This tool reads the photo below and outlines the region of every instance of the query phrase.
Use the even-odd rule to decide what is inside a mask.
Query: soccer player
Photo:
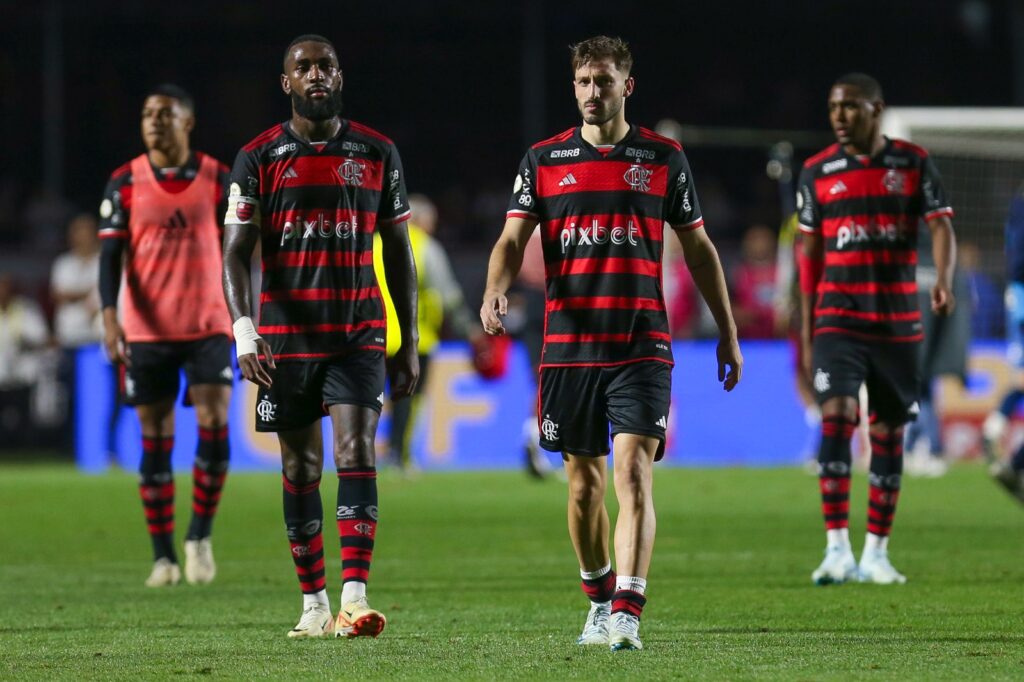
[[[234,322],[239,364],[245,377],[259,386],[256,408],[256,430],[277,433],[282,455],[285,526],[303,597],[303,615],[288,637],[377,636],[386,626],[385,616],[368,605],[366,593],[378,517],[374,442],[385,386],[386,314],[373,267],[373,234],[381,234],[384,268],[400,326],[401,344],[392,361],[392,394],[397,400],[411,395],[417,382],[417,277],[406,226],[410,213],[399,154],[390,139],[361,124],[342,118],[342,75],[334,46],[321,35],[301,35],[286,48],[280,83],[292,104],[292,117],[257,136],[239,152],[232,172],[225,239],[224,290]],[[319,487],[323,466],[321,418],[329,413],[333,429],[333,450],[338,480],[336,516],[341,548],[343,586],[337,621],[333,621],[326,589],[322,533],[323,513]],[[263,275],[258,331],[251,320],[250,258],[261,240]]]
[[[742,361],[719,257],[706,232],[687,160],[679,143],[625,121],[625,102],[635,89],[630,49],[622,39],[598,36],[571,47],[574,90],[583,124],[530,147],[521,163],[503,231],[492,253],[480,317],[487,334],[504,334],[502,318],[508,311],[506,293],[520,267],[528,238],[539,224],[546,267],[547,306],[539,392],[540,446],[562,454],[569,482],[568,525],[590,609],[578,644],[609,644],[612,650],[641,649],[639,630],[655,533],[655,516],[652,492],[652,463],[663,458],[673,360],[661,282],[664,227],[669,222],[682,244],[685,260],[719,327],[718,378],[730,392],[741,378]],[[614,533],[617,574],[609,560],[609,519],[605,504],[609,426],[614,448],[614,486],[620,509]]]
[[[881,584],[904,583],[905,579],[888,560],[887,545],[901,485],[904,425],[915,415],[920,381],[918,355],[923,332],[915,276],[918,222],[923,218],[931,233],[937,278],[930,295],[932,311],[946,315],[953,310],[952,277],[956,252],[950,207],[935,166],[924,149],[908,142],[884,137],[879,129],[885,102],[878,82],[866,74],[852,73],[837,79],[828,96],[829,117],[837,142],[805,162],[797,190],[800,229],[804,232],[801,256],[802,323],[805,367],[822,410],[822,436],[819,451],[819,479],[827,536],[826,558],[811,576],[816,585],[840,583],[853,579]],[[858,423],[858,388],[867,382],[871,451],[867,537],[860,564],[855,561],[848,535],[850,468],[850,438]]]
[[[179,86],[163,85],[148,92],[142,108],[141,133],[147,151],[114,171],[108,182],[100,208],[102,245],[99,274],[105,346],[110,359],[123,365],[125,401],[135,406],[141,425],[143,450],[139,486],[156,561],[145,585],[155,587],[178,584],[181,575],[173,543],[174,519],[174,484],[171,461],[174,439],[174,405],[179,389],[179,373],[184,370],[187,384],[186,403],[195,406],[199,435],[193,470],[193,514],[185,539],[185,577],[189,583],[209,583],[216,573],[210,537],[229,462],[227,414],[232,385],[231,320],[218,286],[221,258],[220,241],[228,168],[212,157],[190,149],[190,134],[196,124],[193,98]],[[120,292],[123,260],[125,289]]]

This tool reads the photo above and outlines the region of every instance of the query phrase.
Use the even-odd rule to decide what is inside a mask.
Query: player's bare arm
[[[507,303],[506,293],[518,274],[521,267],[527,243],[538,223],[533,219],[518,217],[510,217],[506,221],[501,235],[492,252],[489,260],[487,282],[480,314],[481,321],[486,334],[499,335],[506,333],[501,318],[507,314]]]
[[[812,345],[814,329],[814,315],[815,297],[813,289],[821,275],[824,256],[824,241],[819,233],[803,232],[801,239],[802,262],[800,276],[801,280],[800,341],[802,348],[802,370],[807,380],[811,380],[812,368]]]
[[[418,293],[416,268],[406,222],[388,225],[381,225],[378,230],[381,237],[382,255],[387,286],[393,300],[401,331],[401,346],[394,358],[394,367],[391,378],[393,399],[400,399],[412,395],[419,379],[418,334]]]
[[[948,315],[952,313],[955,307],[955,298],[952,292],[952,281],[956,258],[956,248],[955,237],[950,218],[944,214],[926,221],[931,233],[933,257],[937,272],[937,280],[930,293],[932,311],[940,315]]]
[[[269,344],[257,334],[249,317],[252,306],[250,286],[250,266],[252,255],[259,238],[259,228],[252,225],[227,224],[224,231],[223,254],[223,273],[222,280],[225,298],[231,317],[235,324],[235,336],[238,349],[238,362],[244,378],[263,387],[270,387],[272,380],[266,368],[276,369],[276,365]],[[259,361],[259,354],[265,358],[265,364]]]
[[[722,382],[726,391],[733,390],[742,377],[743,360],[738,343],[737,331],[730,304],[724,272],[716,249],[703,227],[686,231],[676,231],[682,245],[685,261],[697,287],[714,317],[720,336],[717,349],[718,367],[718,380]]]

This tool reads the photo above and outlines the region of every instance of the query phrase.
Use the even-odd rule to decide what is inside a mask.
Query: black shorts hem
[[[382,410],[382,406],[375,402],[363,401],[352,399],[338,399],[340,400],[328,401],[324,401],[324,408],[326,409],[334,405],[348,405],[366,407],[371,409],[380,414]]]
[[[298,424],[292,423],[286,424],[260,425],[257,420],[255,427],[255,431],[261,433],[276,433],[286,431],[290,431],[305,428],[313,424],[322,419],[322,416],[317,416],[304,423]]]
[[[622,434],[629,435],[635,435],[649,437],[653,437],[663,442],[666,440],[666,435],[664,432],[652,430],[646,430],[639,428],[626,427],[621,429],[611,431],[610,436],[613,440],[616,435]]]
[[[540,446],[546,451],[577,456],[596,457],[606,456],[610,454],[610,450],[606,450],[602,452],[596,452],[592,450],[584,448],[570,448],[554,445],[540,441]]]

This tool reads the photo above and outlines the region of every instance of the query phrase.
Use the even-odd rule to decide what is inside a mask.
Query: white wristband
[[[255,354],[258,352],[256,341],[261,338],[257,332],[251,319],[244,315],[234,322],[233,329],[236,345],[236,354],[238,358],[248,354]]]

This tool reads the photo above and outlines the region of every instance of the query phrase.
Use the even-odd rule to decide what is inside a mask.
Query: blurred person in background
[[[1004,332],[1005,318],[1003,295],[995,281],[981,268],[982,252],[976,242],[966,241],[958,245],[958,271],[964,279],[970,305],[970,331],[972,340],[990,340],[999,338]]]
[[[754,225],[745,232],[741,244],[741,258],[731,271],[735,317],[740,337],[751,339],[769,339],[775,337],[776,244],[776,237],[772,230],[764,225]]]
[[[141,135],[147,151],[114,171],[107,184],[100,207],[102,245],[99,278],[106,350],[110,358],[123,366],[125,400],[136,408],[143,434],[139,486],[155,561],[146,586],[158,587],[178,584],[181,576],[174,544],[174,485],[172,459],[175,428],[174,409],[183,369],[187,380],[186,403],[195,406],[199,435],[193,469],[192,516],[185,539],[185,578],[190,583],[209,583],[217,574],[211,544],[212,526],[229,466],[228,413],[233,377],[231,358],[231,322],[221,288],[221,237],[226,204],[228,168],[212,157],[190,148],[190,135],[195,125],[194,99],[177,85],[165,84],[149,90],[141,110]]]
[[[945,456],[941,416],[936,405],[934,393],[937,381],[944,376],[955,378],[962,385],[966,384],[968,352],[971,335],[970,324],[971,318],[970,291],[961,271],[957,268],[953,277],[953,294],[962,304],[946,315],[939,315],[932,311],[929,301],[930,292],[936,283],[937,273],[933,258],[929,232],[922,230],[918,238],[918,257],[917,276],[918,294],[925,337],[920,348],[920,368],[921,378],[918,417],[905,428],[905,472],[910,476],[937,477],[944,475],[948,469],[948,462]]]
[[[952,284],[956,248],[950,207],[937,170],[925,149],[905,141],[886,138],[880,130],[885,103],[878,81],[864,73],[849,73],[834,81],[827,98],[829,121],[837,142],[806,161],[798,183],[797,204],[802,239],[801,266],[803,368],[815,390],[822,412],[822,435],[819,453],[819,487],[826,532],[825,558],[810,576],[817,585],[840,584],[854,579],[879,584],[904,584],[907,579],[894,568],[888,557],[888,543],[901,490],[904,426],[916,416],[920,387],[918,355],[923,335],[915,275],[918,223],[923,220],[931,233],[937,278],[930,291],[929,306],[936,314],[949,315],[955,306]],[[866,540],[859,566],[853,554],[848,532],[852,436],[859,420],[859,392],[867,384],[871,450]]]
[[[986,455],[991,463],[990,472],[996,481],[1020,501],[1024,503],[1024,444],[1008,458],[1004,458],[1000,447],[1009,421],[1024,395],[1024,184],[1011,200],[1005,227],[1005,249],[1008,282],[1005,295],[1007,354],[1009,363],[1014,371],[1011,390],[1002,398],[999,408],[991,413],[984,422],[982,432]]]
[[[413,194],[408,197],[411,215],[407,225],[417,273],[420,377],[413,395],[397,399],[391,398],[391,419],[389,436],[390,462],[407,472],[415,468],[411,455],[411,441],[427,380],[431,355],[441,341],[443,329],[446,325],[454,337],[469,341],[482,335],[465,303],[461,288],[453,273],[450,262],[442,244],[436,237],[438,214],[434,203],[424,194]],[[384,268],[380,234],[374,234],[374,268],[384,301],[387,317],[387,357],[390,364],[401,345],[401,332],[395,307],[388,289]]]
[[[40,365],[40,353],[48,344],[49,332],[45,318],[39,305],[34,301],[18,294],[14,276],[0,273],[0,435],[4,447],[17,447],[26,445],[30,415],[30,390],[39,377]]]
[[[57,257],[52,266],[50,288],[51,298],[55,306],[54,321],[54,331],[57,342],[64,350],[73,350],[84,345],[100,342],[102,335],[102,323],[100,313],[99,279],[100,241],[97,235],[97,221],[92,215],[83,213],[76,216],[70,221],[67,229],[68,251]]]
[[[69,412],[72,416],[75,411],[76,378],[75,371],[77,351],[82,346],[98,343],[102,337],[102,328],[98,282],[100,241],[97,236],[97,220],[90,214],[82,213],[72,218],[66,231],[69,250],[56,258],[51,269],[50,296],[55,308],[54,317],[54,329],[56,341],[62,352],[59,373],[60,380],[67,389]],[[65,445],[70,451],[74,447],[74,428],[65,428]]]

